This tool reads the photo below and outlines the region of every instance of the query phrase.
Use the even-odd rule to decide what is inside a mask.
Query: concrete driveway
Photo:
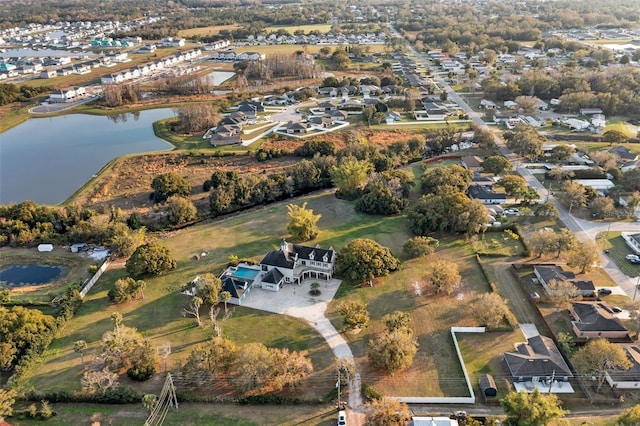
[[[279,292],[274,292],[255,287],[243,305],[251,308],[280,314],[284,314],[304,320],[323,336],[333,351],[337,358],[346,357],[352,359],[353,355],[348,345],[329,320],[324,316],[328,302],[332,300],[341,282],[340,280],[334,279],[330,281],[318,280],[306,280],[300,285],[285,284]],[[321,284],[320,290],[321,294],[317,296],[310,296],[310,286],[314,281]]]

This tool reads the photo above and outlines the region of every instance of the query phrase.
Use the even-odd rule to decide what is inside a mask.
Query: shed
[[[51,252],[53,249],[53,245],[51,244],[39,244],[38,247],[38,251],[41,252]]]
[[[494,380],[492,376],[488,374],[480,376],[479,383],[481,391],[485,398],[493,398],[497,396],[497,388]]]

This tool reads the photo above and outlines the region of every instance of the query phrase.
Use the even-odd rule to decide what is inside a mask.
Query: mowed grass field
[[[311,54],[319,53],[323,47],[327,47],[334,51],[336,47],[341,47],[336,45],[317,45],[283,44],[281,45],[267,45],[245,46],[240,46],[232,50],[240,53],[245,52],[254,52],[263,53],[268,56],[279,53],[284,54],[291,54],[301,50]],[[372,53],[384,52],[385,45],[364,45],[369,47],[369,52]],[[345,44],[343,47],[347,47]]]

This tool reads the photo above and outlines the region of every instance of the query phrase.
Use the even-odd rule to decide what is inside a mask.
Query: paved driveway
[[[243,305],[251,308],[280,314],[284,314],[304,320],[308,323],[322,335],[338,358],[344,357],[353,358],[352,352],[346,342],[331,323],[324,315],[329,301],[333,298],[341,282],[340,280],[334,279],[330,281],[318,280],[306,280],[299,286],[286,283],[278,293],[258,288],[253,289]],[[309,294],[310,286],[314,281],[321,284],[320,290],[321,294],[313,297]]]

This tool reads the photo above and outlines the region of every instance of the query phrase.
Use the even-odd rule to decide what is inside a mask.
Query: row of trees
[[[231,340],[220,337],[215,338],[194,348],[178,375],[178,380],[186,383],[197,384],[210,384],[216,381],[225,380],[232,384],[237,390],[252,395],[256,395],[268,392],[297,387],[313,372],[313,366],[305,351],[291,351],[286,348],[269,348],[260,343],[239,344]]]

